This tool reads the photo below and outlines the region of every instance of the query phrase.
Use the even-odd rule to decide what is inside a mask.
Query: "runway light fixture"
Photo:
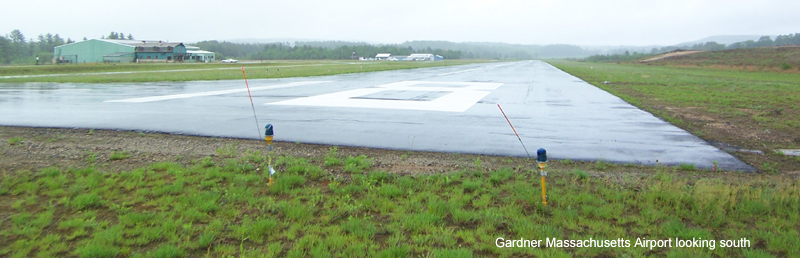
[[[546,183],[545,178],[547,174],[545,170],[547,162],[547,157],[545,148],[539,148],[537,151],[537,161],[540,171],[542,186],[542,197],[543,205],[547,206]],[[516,130],[513,126],[500,105],[501,104],[496,104],[501,112],[521,144],[530,160],[532,158],[529,153]]]
[[[273,178],[273,176],[275,172],[271,164],[272,156],[272,149],[273,151],[272,143],[274,136],[274,134],[273,125],[269,124],[268,123],[265,127],[265,133],[264,138],[268,145],[267,150],[268,148],[268,163],[269,179],[267,185],[271,187],[274,183]]]
[[[547,174],[545,170],[547,163],[547,157],[546,150],[543,148],[539,148],[537,151],[537,160],[538,166],[540,169],[541,180],[542,186],[542,197],[543,205],[547,205],[546,184],[546,179]]]

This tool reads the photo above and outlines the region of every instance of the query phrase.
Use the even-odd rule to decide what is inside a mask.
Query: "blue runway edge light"
[[[537,161],[540,162],[547,162],[547,158],[546,151],[544,148],[539,148],[537,151]]]
[[[265,136],[273,136],[274,134],[273,130],[273,126],[271,124],[267,124],[265,127]]]

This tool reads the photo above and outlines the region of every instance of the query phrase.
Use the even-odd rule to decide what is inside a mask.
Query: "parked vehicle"
[[[223,63],[238,63],[238,60],[234,59],[226,59],[221,61]]]

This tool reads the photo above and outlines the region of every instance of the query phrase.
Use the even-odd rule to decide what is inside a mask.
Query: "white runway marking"
[[[487,69],[492,69],[505,66],[507,66],[510,64],[502,64],[491,67],[485,68],[486,67],[476,68],[470,69],[452,72],[446,73],[438,74],[435,76],[443,76],[448,75],[461,73],[478,70]]]
[[[197,97],[219,95],[243,92],[247,92],[247,88],[243,88],[237,89],[215,91],[203,92],[180,94],[157,96],[137,98],[103,101],[106,102],[118,102],[137,103],[158,101],[176,99]],[[324,83],[331,82],[329,81],[306,81],[304,82],[296,82],[278,85],[255,87],[250,88],[250,91],[273,89],[292,87]]]
[[[43,92],[62,91],[87,91],[90,89],[2,89],[0,92],[16,92],[23,91],[32,92],[34,91],[39,92]]]
[[[364,88],[287,100],[266,104],[271,105],[287,105],[310,106],[339,107],[368,108],[414,110],[442,111],[449,112],[464,112],[504,83],[462,82],[414,81],[403,81],[378,86],[373,88]],[[433,92],[450,92],[432,100],[384,99],[366,97],[378,93],[390,94],[400,92],[418,92],[422,94]]]
[[[462,70],[460,71],[446,73],[436,75],[438,76],[443,76],[448,75],[461,73],[466,72],[477,70],[484,69],[482,68],[475,68],[473,69]]]

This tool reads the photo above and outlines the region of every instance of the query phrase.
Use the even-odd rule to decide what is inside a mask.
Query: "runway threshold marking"
[[[401,81],[368,88],[356,89],[288,100],[270,103],[265,105],[285,105],[331,107],[373,108],[382,109],[418,110],[453,112],[464,112],[504,83],[468,82],[415,81]],[[369,95],[391,94],[396,93],[400,94],[406,92],[418,92],[422,94],[432,92],[448,92],[432,100],[394,99],[370,98]]]
[[[179,94],[156,96],[135,98],[115,100],[108,100],[103,102],[114,102],[137,103],[160,101],[176,99],[197,97],[219,95],[243,92],[247,92],[247,88],[242,88],[240,89],[235,89],[214,91],[202,92]],[[330,82],[332,81],[306,81],[302,82],[295,82],[284,84],[249,88],[252,91],[283,88],[300,86],[317,84]]]

